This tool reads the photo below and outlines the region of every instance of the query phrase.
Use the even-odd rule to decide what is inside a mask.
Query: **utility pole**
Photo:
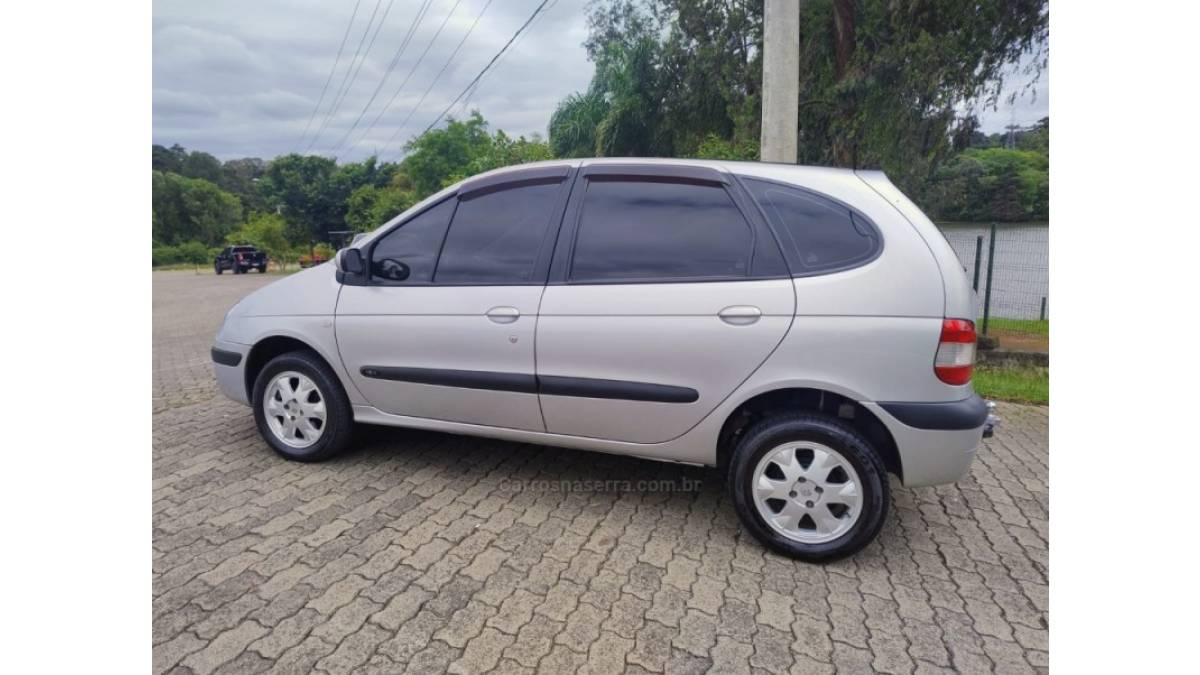
[[[798,154],[799,35],[799,12],[800,0],[764,0],[764,39],[762,93],[762,114],[760,159],[764,161],[796,163]]]

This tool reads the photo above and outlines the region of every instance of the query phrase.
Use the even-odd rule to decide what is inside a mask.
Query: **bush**
[[[736,141],[723,139],[711,133],[701,143],[694,154],[696,158],[701,159],[744,161],[757,161],[759,157],[759,144],[751,140]]]
[[[155,245],[152,249],[152,266],[156,267],[180,263],[178,248],[173,246],[159,245]]]
[[[189,241],[176,246],[156,245],[152,247],[152,266],[157,267],[173,265],[191,264],[195,266],[206,265],[214,259],[218,249],[211,249],[196,241]]]
[[[177,248],[179,258],[179,262],[188,263],[198,266],[210,262],[211,256],[209,249],[200,242],[192,241],[179,245]]]

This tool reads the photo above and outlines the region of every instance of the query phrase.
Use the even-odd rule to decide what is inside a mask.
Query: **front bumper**
[[[999,420],[991,413],[994,405],[973,394],[968,400],[940,403],[864,403],[887,427],[894,439],[900,456],[903,485],[910,487],[928,486],[955,482],[968,472],[982,438],[991,434]]]
[[[217,340],[214,344],[211,351],[215,378],[222,393],[234,400],[245,405],[250,405],[247,393],[244,374],[249,346]]]

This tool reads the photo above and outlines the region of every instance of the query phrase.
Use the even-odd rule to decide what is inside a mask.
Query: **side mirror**
[[[402,281],[407,279],[410,275],[411,271],[408,265],[395,259],[388,258],[378,261],[375,265],[372,271],[374,275],[392,281]]]
[[[335,258],[337,269],[345,274],[360,275],[365,271],[362,255],[360,250],[355,248],[345,248],[338,252]]]

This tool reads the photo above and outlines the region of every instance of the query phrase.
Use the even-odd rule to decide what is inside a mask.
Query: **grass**
[[[972,381],[975,390],[982,397],[991,399],[1043,405],[1049,405],[1049,369],[1044,367],[1020,366],[992,366],[982,365],[975,368]]]
[[[212,269],[212,266],[199,266],[189,263],[175,263],[177,264],[160,265],[152,267],[154,271],[177,271],[186,270],[190,271],[208,269],[211,273]]]
[[[989,334],[993,331],[1019,333],[1048,336],[1049,332],[1049,320],[1015,319],[996,317],[992,316],[988,320]],[[982,333],[982,319],[978,319],[976,329]]]
[[[202,275],[214,275],[215,271],[212,265],[202,265],[198,267],[192,264],[183,263],[179,264],[160,265],[152,267],[153,271],[190,271]],[[267,275],[279,275],[290,274],[299,271],[301,268],[294,263],[288,266],[286,270],[281,270],[278,266],[273,264],[268,267]],[[223,274],[233,274],[232,270],[225,270]],[[258,271],[252,271],[247,274],[258,275]]]

